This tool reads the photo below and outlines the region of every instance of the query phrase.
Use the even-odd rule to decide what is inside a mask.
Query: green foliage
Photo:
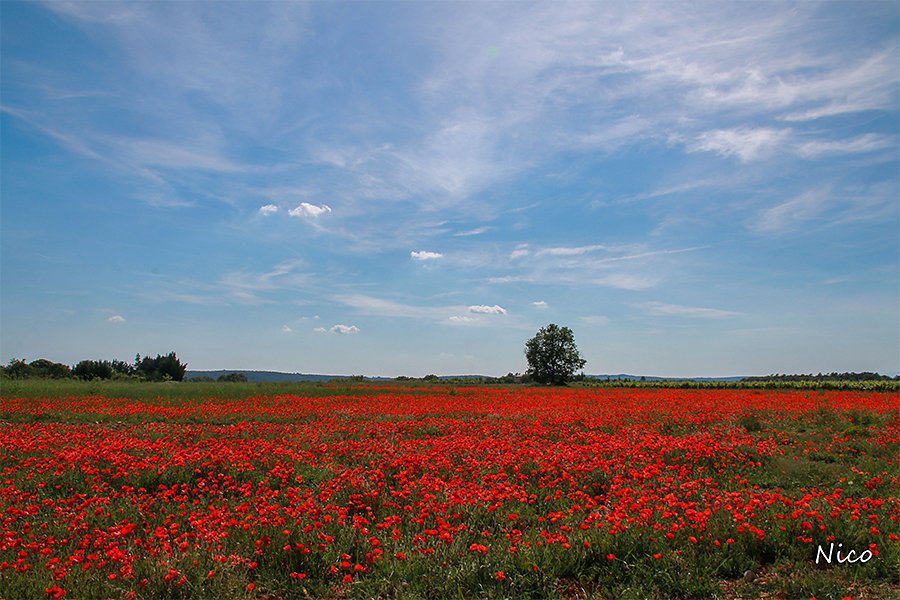
[[[111,361],[110,365],[113,371],[118,374],[126,376],[134,375],[135,371],[135,367],[125,362],[120,360],[115,359]]]
[[[175,352],[171,352],[165,356],[156,355],[156,358],[145,357],[136,364],[136,372],[143,378],[153,381],[163,381],[167,380],[182,381],[186,370],[187,364],[183,364],[178,360]]]
[[[526,342],[525,354],[528,365],[527,373],[537,382],[554,385],[562,385],[572,378],[576,371],[583,368],[586,362],[581,356],[575,344],[572,331],[566,327],[560,327],[552,323],[539,330],[535,336]]]
[[[38,359],[29,363],[20,359],[12,358],[5,367],[0,366],[0,375],[5,379],[22,379],[34,377],[41,378],[60,379],[72,376],[71,370],[68,365],[53,362],[46,359]]]
[[[71,368],[67,365],[53,362],[46,359],[38,359],[28,364],[32,372],[32,376],[37,377],[42,377],[54,379],[59,379],[71,376]]]
[[[14,358],[10,360],[6,367],[3,367],[2,373],[4,378],[13,379],[24,379],[30,377],[32,374],[31,366],[23,360]]]
[[[114,371],[109,361],[81,360],[75,367],[71,373],[77,378],[85,380],[102,379],[108,379],[112,378]]]

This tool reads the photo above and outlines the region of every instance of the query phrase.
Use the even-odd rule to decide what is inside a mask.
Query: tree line
[[[83,380],[128,379],[151,381],[183,381],[188,364],[180,361],[174,351],[163,356],[159,354],[155,357],[136,355],[134,362],[130,363],[120,360],[83,360],[71,367],[65,364],[53,362],[46,359],[39,359],[29,363],[23,360],[14,358],[5,366],[0,366],[0,377],[11,379],[46,378],[53,379],[79,379]]]
[[[763,376],[746,377],[741,380],[748,382],[765,381],[784,381],[788,382],[793,381],[881,381],[900,380],[900,376],[892,377],[871,372],[845,372],[843,373],[833,372],[825,374],[821,373],[815,375],[811,374],[806,375],[802,374],[774,374]]]

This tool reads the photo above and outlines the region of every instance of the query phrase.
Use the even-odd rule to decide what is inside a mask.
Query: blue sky
[[[65,363],[176,351],[191,369],[238,368],[384,376],[524,372],[524,341],[549,322],[571,327],[590,373],[703,376],[842,371],[900,372],[900,126],[900,6],[895,2],[756,3],[290,2],[2,2],[2,276],[0,360],[46,358]]]

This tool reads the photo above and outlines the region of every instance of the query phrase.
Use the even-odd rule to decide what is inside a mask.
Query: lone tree
[[[537,382],[555,385],[562,385],[573,376],[576,371],[584,367],[586,360],[582,358],[576,347],[572,331],[566,327],[560,327],[552,323],[539,330],[535,336],[526,342],[525,353],[528,365],[527,373]]]

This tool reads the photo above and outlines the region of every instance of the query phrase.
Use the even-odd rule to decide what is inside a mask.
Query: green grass
[[[6,379],[0,380],[0,393],[3,397],[34,398],[54,398],[72,396],[103,396],[107,398],[126,398],[132,400],[146,400],[195,401],[206,398],[237,399],[256,397],[270,397],[282,395],[298,395],[306,397],[317,397],[341,395],[364,396],[378,394],[377,384],[309,382],[172,382],[158,382],[127,380],[101,380],[85,381],[74,379]]]

